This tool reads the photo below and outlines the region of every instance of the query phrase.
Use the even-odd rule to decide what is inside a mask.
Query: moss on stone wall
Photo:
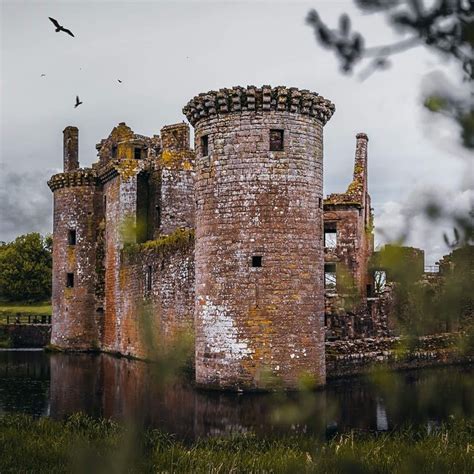
[[[130,257],[147,251],[164,254],[176,251],[176,250],[187,247],[194,239],[194,229],[187,229],[179,228],[169,235],[163,235],[153,240],[151,240],[141,244],[125,244],[124,249],[125,254]]]

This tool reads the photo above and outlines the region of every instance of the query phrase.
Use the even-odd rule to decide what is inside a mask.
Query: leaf
[[[364,40],[362,36],[358,33],[355,33],[353,39],[353,49],[354,51],[357,55],[361,55],[364,48]]]
[[[342,35],[346,37],[349,35],[351,24],[349,16],[345,13],[340,16],[339,21],[339,28],[341,32]]]
[[[319,25],[317,32],[318,32],[319,38],[322,43],[329,46],[333,43],[332,39],[332,35],[328,28],[327,27],[323,25]]]

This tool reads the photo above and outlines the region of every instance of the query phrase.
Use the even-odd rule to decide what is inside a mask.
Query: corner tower
[[[333,114],[334,104],[315,93],[294,88],[264,86],[259,88],[251,86],[213,91],[196,96],[182,110],[195,128],[196,168],[196,246],[195,250],[196,286],[195,328],[196,334],[196,379],[199,386],[238,389],[258,389],[268,387],[268,380],[278,379],[285,388],[296,388],[301,376],[310,375],[320,384],[325,383],[323,257],[322,231],[323,227],[322,193],[323,177],[323,127]]]
[[[53,240],[53,266],[52,297],[53,317],[51,343],[60,347],[73,350],[86,350],[98,348],[100,343],[98,324],[96,317],[96,259],[97,217],[100,213],[100,193],[95,173],[91,168],[79,168],[78,153],[78,129],[74,127],[67,127],[64,131],[64,172],[52,176],[48,184],[54,195]]]

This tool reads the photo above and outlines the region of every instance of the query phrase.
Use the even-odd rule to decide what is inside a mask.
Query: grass
[[[461,473],[474,472],[474,421],[453,420],[431,432],[407,428],[394,433],[378,435],[349,433],[325,442],[316,437],[304,435],[275,438],[261,438],[251,434],[227,438],[202,439],[190,444],[186,444],[156,430],[136,431],[106,420],[98,420],[79,414],[61,422],[46,418],[34,419],[25,415],[6,415],[0,418],[0,472],[63,473],[69,472],[93,474],[98,473],[158,472],[189,473],[267,472],[310,473]]]
[[[52,307],[50,302],[44,302],[29,304],[22,303],[4,302],[0,302],[0,314],[16,314],[18,313],[23,314],[52,315]]]
[[[23,302],[1,302],[0,303],[0,324],[5,324],[9,315],[11,323],[19,314],[21,322],[26,322],[28,316],[50,316],[52,313],[52,307],[50,302],[42,302],[30,304],[27,304]]]

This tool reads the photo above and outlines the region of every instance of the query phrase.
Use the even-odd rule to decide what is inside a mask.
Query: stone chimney
[[[78,137],[79,131],[77,127],[69,126],[64,129],[63,134],[64,138],[63,145],[63,162],[64,172],[74,171],[79,168],[78,147]]]

